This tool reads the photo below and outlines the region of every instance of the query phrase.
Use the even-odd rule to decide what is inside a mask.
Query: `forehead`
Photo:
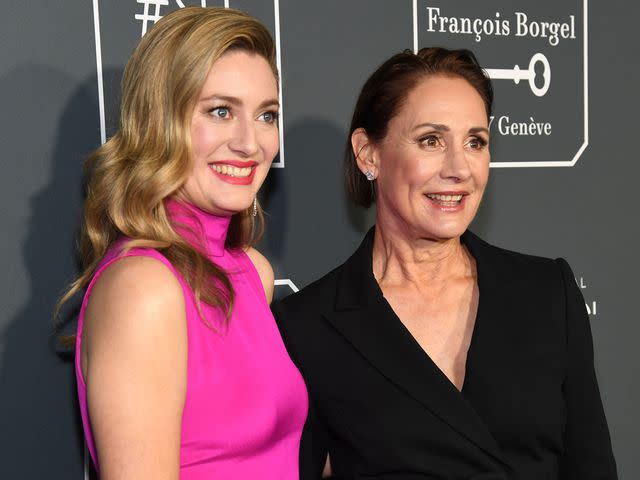
[[[220,93],[247,96],[257,95],[261,96],[277,94],[277,82],[270,64],[265,58],[257,54],[240,50],[236,50],[224,54],[214,62],[208,73],[202,88],[201,98]]]
[[[417,121],[424,122],[443,123],[452,122],[457,123],[462,122],[477,125],[485,125],[487,121],[486,107],[482,98],[475,88],[463,78],[455,76],[448,76],[436,75],[423,78],[418,83],[409,93],[405,101],[395,117],[401,122],[410,122]]]

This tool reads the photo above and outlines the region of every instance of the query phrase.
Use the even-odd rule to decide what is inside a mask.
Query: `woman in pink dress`
[[[307,396],[303,380],[286,353],[268,305],[273,291],[273,272],[267,260],[251,246],[261,232],[262,214],[255,197],[278,150],[278,81],[273,40],[264,26],[244,13],[230,9],[184,8],[167,15],[143,38],[124,70],[119,131],[89,158],[91,175],[84,213],[81,253],[85,268],[67,296],[86,288],[76,336],[76,367],[79,401],[89,451],[102,479],[298,479],[298,452],[301,432],[307,413]]]

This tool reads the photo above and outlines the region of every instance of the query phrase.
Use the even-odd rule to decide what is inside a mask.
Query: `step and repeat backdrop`
[[[274,265],[278,298],[296,291],[347,259],[373,221],[375,213],[350,206],[342,189],[341,164],[347,128],[359,88],[370,73],[393,52],[436,45],[473,49],[494,83],[496,99],[490,126],[492,138],[491,178],[486,197],[472,229],[494,244],[528,253],[569,259],[584,297],[593,330],[597,370],[621,479],[640,478],[636,449],[640,414],[640,360],[637,297],[640,263],[634,242],[640,233],[636,192],[640,176],[636,125],[640,95],[637,87],[639,43],[635,36],[640,6],[624,1],[563,0],[559,2],[408,0],[72,0],[63,2],[32,1],[3,4],[0,17],[0,211],[3,230],[0,240],[2,279],[0,295],[0,478],[43,479],[83,479],[86,474],[86,458],[77,410],[71,354],[58,343],[52,329],[51,312],[57,298],[78,269],[74,246],[82,200],[82,163],[87,154],[112,134],[117,126],[120,81],[124,65],[139,39],[170,11],[192,5],[241,8],[263,21],[276,39],[281,82],[280,151],[261,194],[267,214],[267,233],[259,247]],[[73,312],[66,312],[67,331],[73,331]]]

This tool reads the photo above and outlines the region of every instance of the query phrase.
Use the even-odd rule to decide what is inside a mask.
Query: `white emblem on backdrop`
[[[280,286],[285,286],[291,289],[291,291],[295,293],[299,291],[299,289],[294,283],[291,279],[276,279],[274,282],[275,287]]]
[[[598,315],[598,306],[597,299],[591,299],[587,300],[585,297],[585,304],[587,312],[589,315],[594,317]],[[583,292],[583,296],[587,297],[585,290],[589,288],[588,284],[586,283],[585,278],[581,276],[575,278],[576,283]]]
[[[517,64],[511,69],[484,69],[491,79],[512,80],[517,85],[522,80],[527,80],[532,93],[540,97],[545,95],[549,88],[551,80],[551,68],[549,62],[544,54],[540,53],[535,53],[532,57],[529,63],[528,69],[522,70]],[[543,66],[543,75],[544,82],[542,87],[538,87],[535,82],[536,76],[535,67],[537,63]]]
[[[168,7],[181,8],[187,6],[183,0],[129,0],[139,4],[140,11],[134,14],[134,22],[140,22],[141,36],[145,35],[150,28],[167,13],[172,10]],[[99,0],[93,0],[94,28],[96,56],[96,65],[101,139],[101,143],[106,143],[106,120],[103,75],[102,48],[99,8]],[[276,46],[276,62],[280,78],[279,87],[280,113],[278,119],[280,148],[277,160],[273,162],[272,168],[285,168],[284,151],[283,100],[282,87],[283,79],[281,61],[280,18],[279,0],[273,0],[274,26],[274,34]],[[225,8],[232,8],[230,0],[224,0],[223,4]],[[198,0],[201,7],[207,7],[207,0]],[[264,2],[264,0],[253,0],[257,2]]]
[[[519,7],[528,11],[513,11],[513,2],[497,0],[482,4],[482,9],[475,4],[458,2],[454,4],[437,0],[413,0],[413,44],[415,52],[428,41],[432,44],[454,44],[459,47],[461,38],[468,48],[480,52],[479,59],[494,58],[485,70],[493,82],[499,98],[510,98],[501,107],[504,111],[490,118],[490,130],[501,138],[500,146],[509,151],[499,156],[513,161],[493,161],[490,166],[507,168],[528,167],[569,167],[576,164],[589,143],[588,116],[588,0],[575,0],[576,9],[582,8],[582,16],[567,11],[567,3],[558,2],[556,17],[548,18],[549,8],[541,9],[532,4]],[[507,56],[522,49],[524,54],[514,62],[501,65],[495,59],[506,45]],[[506,82],[517,85],[518,92],[504,90]],[[571,56],[575,57],[578,65],[582,64],[580,70],[572,70]],[[575,115],[582,107],[581,125],[575,125]],[[576,82],[571,82],[573,75],[577,76],[577,88],[568,89],[568,85],[576,86]],[[582,33],[576,26],[582,18]],[[552,84],[552,62],[556,81]],[[495,9],[495,13],[487,15],[491,8],[490,3]],[[539,13],[538,17],[527,10],[533,10]],[[568,56],[574,48],[577,52]]]
[[[170,4],[169,0],[136,0],[136,2],[143,5],[143,14],[135,14],[135,19],[142,21],[142,31],[141,36],[145,35],[149,26],[147,22],[151,21],[154,25],[162,16],[161,11],[161,6],[167,6]],[[175,2],[179,8],[185,8],[185,4],[180,0],[175,0]],[[206,8],[207,4],[206,0],[201,0],[201,6]],[[225,8],[229,8],[229,0],[225,0]],[[150,7],[153,7],[154,11],[150,15]]]

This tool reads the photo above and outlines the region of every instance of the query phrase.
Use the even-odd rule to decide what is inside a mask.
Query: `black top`
[[[319,478],[328,451],[335,476],[345,479],[426,480],[430,479],[519,480],[612,480],[618,477],[594,370],[592,339],[584,302],[567,262],[524,255],[492,246],[468,231],[461,238],[476,261],[480,297],[475,326],[468,353],[463,391],[458,391],[409,333],[384,298],[372,270],[373,228],[353,255],[344,264],[297,293],[272,306],[288,351],[304,376],[310,396],[310,410],[301,443],[300,468],[302,480]]]

